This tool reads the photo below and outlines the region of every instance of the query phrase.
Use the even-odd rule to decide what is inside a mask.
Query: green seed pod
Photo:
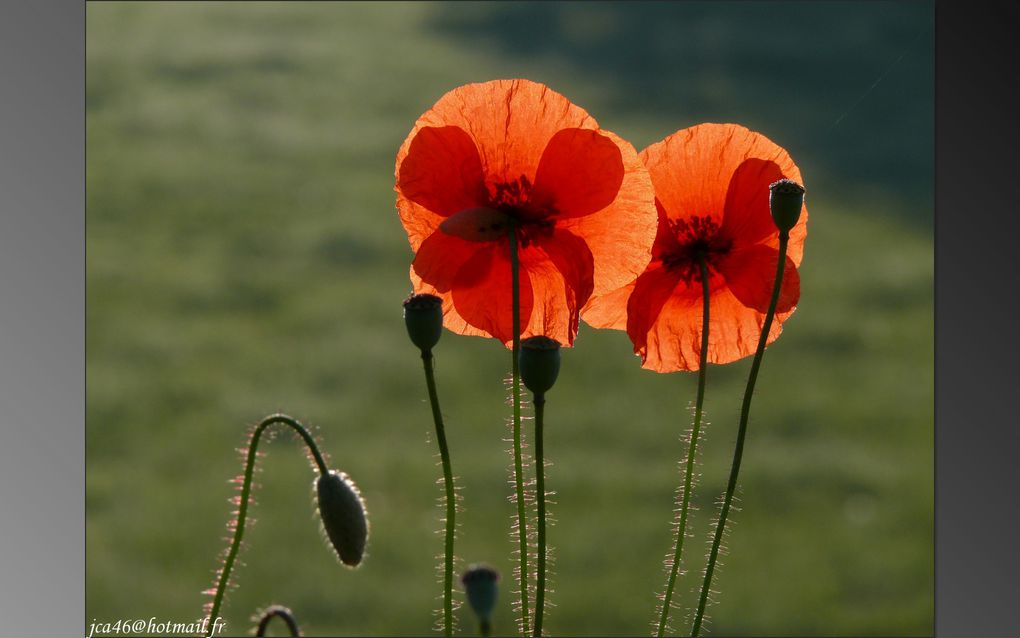
[[[775,224],[781,232],[789,232],[797,223],[800,217],[804,200],[805,188],[798,183],[784,178],[773,183],[769,186],[770,192],[770,211]]]
[[[323,474],[318,478],[316,487],[319,511],[323,527],[341,562],[349,567],[356,567],[362,560],[367,540],[369,528],[366,510],[358,488],[346,473],[331,470],[328,474]]]
[[[526,387],[537,395],[544,394],[553,386],[557,378],[560,366],[560,342],[544,336],[535,336],[522,341],[519,361],[521,377]]]
[[[499,575],[496,570],[486,565],[477,564],[470,566],[463,574],[461,578],[469,604],[474,612],[482,623],[488,622],[495,607],[497,599]]]
[[[428,294],[417,294],[411,296],[403,302],[405,323],[411,340],[421,351],[430,351],[438,342],[442,333],[443,321],[442,301],[439,297]]]

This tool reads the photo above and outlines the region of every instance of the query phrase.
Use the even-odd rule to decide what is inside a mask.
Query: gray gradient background
[[[82,636],[87,630],[84,607],[84,2],[20,2],[5,2],[0,23],[2,98],[0,102],[0,366],[0,609],[5,635]],[[1015,194],[1020,104],[1006,43],[1016,42],[1020,9],[1006,2],[990,4],[937,3],[936,264],[936,636],[1016,636],[1016,614],[1020,605],[1020,499],[1018,495],[1018,418],[1009,405],[1017,393],[1020,330],[1015,238],[1020,230]]]
[[[1020,105],[1015,68],[1011,68],[1020,22],[1020,8],[1011,3],[945,3],[936,4],[936,349],[936,632],[937,636],[1018,636],[1017,615],[1020,611],[1020,486],[1019,478],[1020,422],[1014,403],[1018,396],[1020,289],[1018,262],[1017,150],[1020,143]]]
[[[84,3],[29,1],[5,2],[0,13],[0,219],[0,427],[0,627],[6,636],[82,636],[84,615],[84,121]]]

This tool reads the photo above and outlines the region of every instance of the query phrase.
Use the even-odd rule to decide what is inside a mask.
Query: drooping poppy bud
[[[494,569],[486,565],[476,564],[470,566],[463,574],[461,578],[469,604],[484,628],[488,626],[491,615],[496,603],[498,589],[499,573]]]
[[[526,387],[537,395],[544,394],[553,386],[557,378],[560,366],[560,342],[544,336],[534,336],[521,342],[520,363],[521,377]]]
[[[300,629],[292,611],[288,608],[282,605],[278,605],[274,604],[267,608],[257,615],[258,623],[255,634],[256,638],[266,636],[267,629],[270,622],[274,617],[279,617],[287,626],[291,636],[301,636]]]
[[[442,301],[439,297],[429,294],[416,294],[411,296],[403,302],[405,322],[409,336],[414,345],[423,351],[430,351],[437,343],[442,333],[443,323]]]
[[[347,474],[332,469],[328,474],[321,474],[317,482],[318,507],[323,526],[331,543],[342,563],[350,567],[356,567],[362,560],[368,536],[368,520],[363,500],[357,487]]]
[[[784,178],[770,184],[770,209],[773,220],[781,232],[789,232],[797,223],[800,217],[803,205],[805,191],[804,187],[792,180]]]

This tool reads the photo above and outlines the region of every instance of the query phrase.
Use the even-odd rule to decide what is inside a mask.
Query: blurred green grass
[[[426,634],[439,606],[435,556],[442,552],[437,461],[419,361],[404,333],[399,303],[407,293],[410,252],[394,208],[392,160],[415,118],[446,91],[465,82],[519,76],[546,82],[640,147],[699,121],[738,121],[765,133],[789,150],[805,173],[811,211],[800,307],[767,357],[755,401],[737,512],[709,626],[717,634],[921,635],[933,632],[933,302],[931,75],[930,4],[875,3],[575,4],[89,4],[87,8],[87,348],[86,621],[151,616],[179,621],[199,617],[223,540],[246,428],[270,411],[283,410],[317,427],[328,454],[361,485],[373,519],[368,559],[356,573],[341,569],[322,544],[312,512],[311,473],[296,441],[285,435],[268,445],[247,544],[225,612],[231,634],[246,634],[254,609],[276,602],[291,606],[308,634]],[[555,562],[547,630],[552,634],[644,634],[651,623],[670,541],[669,518],[695,376],[641,371],[624,334],[583,328],[547,407]],[[457,555],[465,563],[486,560],[505,574],[495,631],[512,632],[511,575],[504,384],[510,356],[495,342],[446,334],[437,353],[437,374],[463,505]],[[703,463],[679,603],[693,605],[716,500],[724,489],[747,362],[710,369]],[[467,609],[461,609],[462,629],[473,628]]]

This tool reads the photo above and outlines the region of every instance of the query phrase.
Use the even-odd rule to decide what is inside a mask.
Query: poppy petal
[[[442,232],[436,232],[423,242],[412,265],[411,274],[415,294],[425,293],[437,295],[444,300],[444,326],[457,333],[495,337],[504,342],[512,341],[512,293],[509,256],[507,242],[476,242]],[[521,319],[522,329],[528,325],[533,304],[530,280],[523,272],[520,281]]]
[[[733,240],[734,248],[754,244],[771,236],[778,236],[778,230],[772,219],[769,205],[770,191],[768,185],[787,176],[777,162],[751,157],[742,161],[733,174],[727,190],[722,229],[723,233]]]
[[[629,299],[636,285],[636,281],[607,294],[591,298],[582,309],[581,314],[585,322],[596,329],[607,329],[626,330],[628,317],[627,310]]]
[[[769,183],[765,175],[778,175],[772,181],[784,176],[800,182],[800,172],[786,151],[764,136],[739,125],[709,123],[683,129],[648,147],[641,154],[650,171],[657,195],[671,220],[694,216],[710,216],[734,232],[751,232],[756,235],[751,243],[777,232],[774,225],[765,229],[764,222],[771,222],[767,204]],[[751,159],[758,160],[741,169],[742,164]],[[747,206],[763,201],[766,206]],[[779,168],[777,172],[768,167],[770,163]],[[764,234],[758,234],[758,230],[769,230]]]
[[[767,311],[771,298],[779,254],[777,249],[762,245],[756,245],[740,250],[736,250],[727,255],[718,265],[720,270],[733,294],[741,303],[762,313]],[[799,300],[800,292],[799,274],[795,265],[789,257],[785,257],[783,280],[776,312],[783,313],[792,311]]]
[[[725,144],[726,133],[712,125],[701,125],[678,131],[643,150],[640,155],[649,171],[655,189],[656,197],[669,219],[674,220],[698,216],[712,218],[721,225],[727,190],[731,174],[736,165],[730,166],[724,148],[721,153],[720,145]]]
[[[652,327],[658,323],[665,304],[672,298],[679,287],[685,294],[688,288],[682,284],[679,271],[664,268],[659,264],[645,271],[634,283],[633,291],[628,300],[626,328],[634,346],[634,351],[644,358],[647,350],[647,340]]]
[[[478,242],[475,242],[442,232],[434,232],[420,246],[412,264],[412,270],[423,281],[442,293],[448,292],[453,288],[456,277],[461,268],[481,246]]]
[[[469,135],[460,128],[453,126],[439,127],[422,127],[412,139],[406,155],[400,163],[397,178],[403,196],[441,216],[448,216],[467,208],[484,204],[483,179],[481,161],[474,143]]]
[[[557,218],[574,217],[588,215],[603,209],[614,201],[624,179],[624,169],[620,147],[609,137],[595,130],[574,128],[559,131],[551,139],[542,154],[535,177],[533,201],[537,201],[544,208],[555,210]]]
[[[452,296],[454,309],[465,322],[505,343],[512,342],[513,337],[512,286],[509,253],[505,243],[490,242],[481,245],[467,261],[460,267],[453,284]],[[520,315],[522,330],[530,322],[534,305],[531,280],[522,273],[519,279],[520,295]]]
[[[523,175],[533,184],[542,153],[554,135],[561,130],[576,128],[597,129],[597,123],[586,111],[570,102],[567,98],[542,84],[523,79],[513,79],[463,85],[447,93],[428,111],[419,118],[414,132],[423,127],[458,127],[468,134],[476,146],[488,185],[515,180]]]
[[[645,333],[639,340],[631,333],[636,352],[642,357],[642,367],[661,373],[684,370],[695,371],[701,367],[700,358],[702,315],[702,297],[693,293],[695,289],[680,287],[664,302]],[[724,285],[714,288],[710,295],[710,312],[708,362],[715,364],[731,363],[754,353],[764,322],[764,314],[746,306],[735,297],[729,287]],[[776,315],[766,343],[771,343],[782,333],[782,322],[790,313]],[[628,325],[628,333],[633,329]]]
[[[636,279],[615,290],[601,295],[593,295],[589,301],[582,310],[582,318],[591,326],[598,329],[612,329],[627,330],[628,303],[636,284]],[[678,244],[675,237],[669,230],[669,226],[666,214],[660,203],[656,198],[655,202],[658,218],[658,226],[651,252],[653,260],[663,254],[675,249]]]
[[[584,241],[594,258],[594,284],[593,295],[604,295],[632,282],[642,273],[651,261],[651,247],[657,233],[658,221],[655,209],[655,192],[648,174],[636,152],[629,143],[608,131],[601,132],[620,148],[624,172],[621,184],[612,203],[596,213],[557,220],[557,228],[568,230]]]
[[[444,292],[439,290],[434,286],[422,280],[420,276],[416,273],[412,264],[410,268],[410,278],[414,294],[430,294],[441,298],[443,303],[442,307],[444,316],[443,323],[444,327],[455,333],[470,336],[491,337],[493,336],[467,323],[457,312],[453,303],[452,292],[448,290]]]
[[[398,209],[414,250],[433,231],[442,219],[467,208],[485,205],[486,197],[481,161],[475,143],[464,130],[455,126],[433,127],[426,126],[416,130],[404,145],[397,157],[397,171]]]
[[[554,339],[566,346],[572,346],[578,327],[581,307],[588,301],[594,286],[594,262],[592,254],[585,242],[568,231],[556,229],[550,237],[525,247],[520,253],[522,272],[526,273],[533,291],[534,309],[530,322],[522,332],[523,337],[543,335]]]
[[[443,299],[444,326],[454,332],[461,334],[477,336],[493,336],[470,324],[456,312],[453,302],[452,288],[461,268],[475,253],[480,247],[479,243],[437,231],[422,243],[410,268],[410,277],[414,294],[431,294]]]

